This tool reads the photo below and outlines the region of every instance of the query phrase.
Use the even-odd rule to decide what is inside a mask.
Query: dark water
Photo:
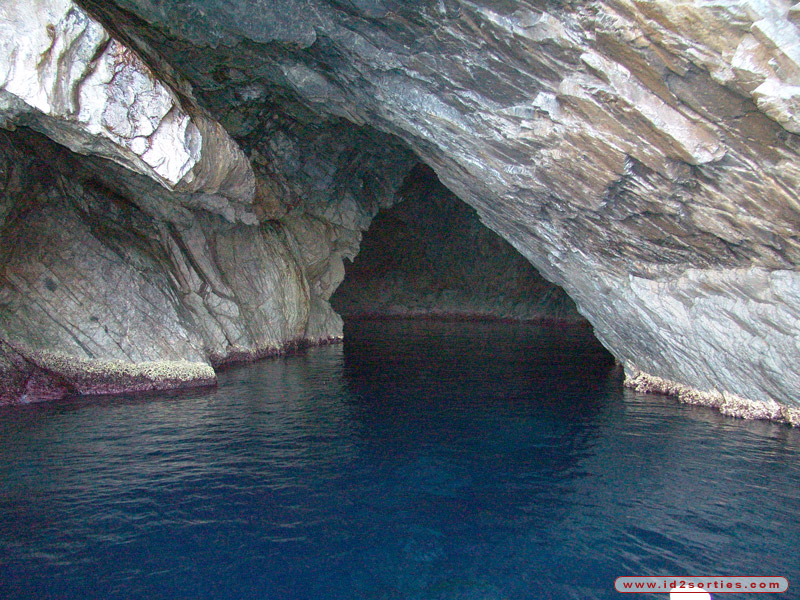
[[[494,323],[367,322],[348,327],[349,343],[225,372],[217,391],[66,402],[0,410],[0,598],[11,599],[445,599],[449,600],[643,598],[615,593],[612,582],[619,575],[784,575],[791,590],[780,598],[796,598],[800,577],[800,431],[765,423],[736,420],[659,397],[638,396],[621,389],[621,376],[585,331],[566,332]]]

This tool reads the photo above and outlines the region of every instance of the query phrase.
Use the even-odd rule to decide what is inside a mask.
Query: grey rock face
[[[36,3],[9,1],[0,5],[0,124],[7,128],[26,124],[78,153],[102,156],[156,180],[168,188],[219,194],[246,204],[253,200],[254,179],[246,157],[224,130],[198,110],[190,111],[133,50],[110,36],[100,24],[70,0],[48,0]]]
[[[219,93],[243,97],[255,88],[302,100],[311,112],[345,118],[398,136],[434,169],[443,183],[476,209],[482,221],[525,255],[547,278],[562,286],[593,325],[600,339],[632,371],[642,371],[697,388],[734,393],[755,400],[797,403],[798,309],[793,299],[799,255],[798,153],[796,99],[799,89],[798,31],[788,2],[774,0],[725,3],[615,0],[565,3],[517,2],[340,3],[321,0],[298,0],[268,24],[239,23],[227,2],[195,0],[175,8],[134,0],[118,0],[115,5],[149,23],[149,27],[122,26],[185,71],[203,99]],[[215,17],[187,25],[177,13],[193,9]],[[86,0],[105,20],[122,14]],[[236,14],[256,4],[237,3]]]
[[[398,141],[371,137],[335,121],[311,122],[285,114],[243,139],[259,177],[239,144],[192,99],[191,86],[163,64],[158,75],[133,50],[72,2],[54,0],[35,5],[10,2],[0,8],[0,41],[6,51],[0,64],[0,113],[3,127],[19,132],[0,136],[0,403],[56,398],[68,393],[105,393],[212,384],[218,364],[270,355],[297,345],[341,340],[342,323],[327,301],[344,275],[342,257],[356,254],[361,234],[381,206],[391,205],[397,188],[414,160]],[[80,158],[27,131],[29,127],[87,157]]]
[[[338,197],[328,203],[338,217],[335,224],[306,211],[301,205],[277,209],[283,218],[249,224],[230,212],[228,203],[213,207],[199,194],[171,193],[153,181],[102,160],[80,160],[41,137],[20,130],[14,134],[0,133],[0,170],[4,211],[0,279],[0,403],[54,398],[69,393],[105,393],[210,384],[215,381],[214,368],[224,363],[268,356],[300,344],[341,340],[342,322],[326,301],[344,275],[341,256],[357,253],[361,226],[366,227],[379,205],[391,203],[394,179],[401,179],[412,160],[396,158],[397,147],[368,149],[368,139],[357,168],[330,155],[325,164],[333,179],[344,168],[349,177],[359,170],[368,173],[387,151],[399,169],[387,177],[377,177],[370,194],[356,192],[342,199],[344,208],[335,209]],[[287,167],[275,156],[269,156],[269,167],[283,172]],[[315,193],[295,180],[295,191],[308,199]],[[280,139],[299,145],[306,143],[285,133]],[[32,157],[37,155],[47,159],[47,164]]]
[[[401,202],[378,215],[365,235],[358,255],[352,263],[345,266],[346,277],[330,301],[334,309],[345,316],[444,316],[449,317],[563,321],[586,323],[564,291],[541,277],[527,260],[496,234],[481,225],[474,210],[459,200],[441,184],[429,168],[419,165],[409,175],[400,192]]]
[[[201,341],[185,324],[178,299],[160,260],[133,228],[125,228],[125,219],[135,219],[119,201],[86,191],[56,171],[29,159],[27,172],[15,172],[27,194],[24,202],[16,202],[7,217],[0,257],[3,267],[0,277],[0,341],[4,356],[0,370],[3,390],[0,403],[56,397],[69,392],[99,393],[151,389],[213,383],[215,376],[204,355]],[[33,155],[32,148],[3,133],[0,163],[13,164],[20,157]],[[120,224],[101,221],[87,211],[95,201],[117,212]],[[119,227],[118,235],[110,235],[114,226]]]

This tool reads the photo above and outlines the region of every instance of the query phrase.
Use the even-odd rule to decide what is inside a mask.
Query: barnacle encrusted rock
[[[37,352],[28,355],[28,360],[44,372],[56,375],[70,387],[72,391],[82,394],[113,394],[128,391],[139,391],[162,390],[183,387],[194,387],[212,385],[216,383],[216,375],[213,368],[207,364],[182,360],[172,361],[148,361],[135,363],[117,360],[86,360],[51,352]]]
[[[767,420],[789,424],[796,427],[800,427],[800,409],[778,403],[774,401],[752,400],[723,391],[714,390],[704,391],[679,383],[631,369],[632,373],[626,373],[625,386],[643,394],[651,393],[664,394],[675,396],[679,401],[684,403],[715,408],[726,415],[751,420]]]

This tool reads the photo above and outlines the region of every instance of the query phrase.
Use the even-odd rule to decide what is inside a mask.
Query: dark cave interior
[[[398,194],[399,203],[380,212],[364,235],[359,253],[352,262],[345,264],[346,277],[331,299],[332,307],[345,317],[358,316],[412,316],[472,318],[495,318],[519,320],[552,320],[586,323],[571,300],[561,288],[545,280],[530,263],[508,243],[481,223],[475,211],[442,185],[431,168],[420,162],[407,176]]]

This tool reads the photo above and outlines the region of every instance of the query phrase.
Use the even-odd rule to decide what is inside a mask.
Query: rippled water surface
[[[349,324],[347,345],[319,349],[224,372],[215,391],[74,401],[0,409],[0,599],[266,599],[273,600],[396,599],[623,599],[612,587],[619,575],[784,575],[791,590],[780,598],[800,598],[800,432],[783,426],[727,418],[707,409],[679,405],[668,398],[636,395],[621,388],[621,375],[585,330],[545,329],[526,325],[384,321]]]

